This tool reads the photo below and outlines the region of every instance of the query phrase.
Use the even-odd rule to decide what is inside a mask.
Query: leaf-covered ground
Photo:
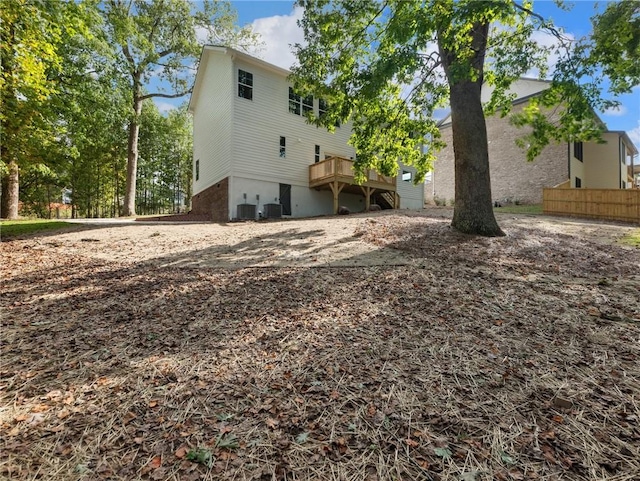
[[[495,240],[456,235],[445,218],[394,214],[314,220],[314,231],[293,222],[230,227],[239,254],[253,253],[253,261],[230,265],[228,250],[205,251],[195,238],[213,242],[224,227],[209,224],[180,226],[177,234],[169,236],[173,226],[131,226],[2,243],[1,287],[2,323],[0,442],[0,478],[54,480],[145,479],[166,480],[232,479],[283,480],[640,480],[640,250],[590,240],[539,228],[525,218],[500,220],[509,235]],[[284,223],[294,246],[305,243],[306,262],[264,264],[246,244],[255,235],[261,243]],[[349,240],[339,243],[357,254],[357,260],[318,264],[326,246],[317,241],[338,225]],[[292,245],[267,242],[265,249],[285,260]],[[209,256],[209,263],[197,263],[198,256]]]

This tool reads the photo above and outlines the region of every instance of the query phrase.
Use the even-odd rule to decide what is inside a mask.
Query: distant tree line
[[[77,2],[58,0],[6,0],[0,10],[1,95],[0,124],[2,139],[0,174],[2,180],[1,217],[16,218],[19,214],[49,217],[58,214],[51,205],[70,204],[69,213],[76,217],[109,217],[121,215],[172,213],[188,209],[191,196],[192,123],[184,105],[163,115],[152,99],[185,97],[191,90],[202,44],[212,42],[241,46],[254,42],[255,38],[249,31],[236,27],[236,17],[229,3],[216,1],[197,3],[181,0],[147,2],[143,0],[85,0]]]

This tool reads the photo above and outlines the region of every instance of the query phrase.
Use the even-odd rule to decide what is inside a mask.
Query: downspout
[[[569,187],[571,187],[571,141],[567,141],[567,153],[568,169],[568,173]]]
[[[619,174],[618,178],[619,188],[622,189],[622,162],[624,162],[623,151],[623,146],[622,137],[623,136],[619,135],[619,155],[618,162]],[[626,164],[625,162],[625,166],[626,168]]]

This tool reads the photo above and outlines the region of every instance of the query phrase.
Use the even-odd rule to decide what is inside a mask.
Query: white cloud
[[[603,113],[603,115],[612,116],[622,116],[626,115],[628,111],[624,105],[619,105],[619,106],[606,109]]]
[[[535,30],[531,36],[531,40],[535,41],[538,46],[542,48],[549,48],[551,49],[546,60],[546,64],[548,71],[548,76],[554,72],[556,64],[559,59],[559,53],[557,50],[561,44],[559,39],[554,35],[549,32],[540,30]],[[540,78],[540,70],[537,68],[532,68],[523,76],[531,78]],[[563,32],[566,41],[571,43],[575,40],[575,36],[571,33]]]
[[[172,110],[176,109],[178,106],[166,101],[161,100],[156,98],[154,98],[154,102],[160,112],[160,113],[165,114]]]
[[[250,53],[270,63],[289,70],[296,61],[296,58],[292,51],[292,45],[297,43],[304,44],[304,37],[302,29],[297,25],[297,21],[302,18],[303,11],[303,7],[295,7],[289,15],[279,15],[257,19],[252,22],[253,31],[260,34],[260,40],[264,42],[264,46],[258,48]]]

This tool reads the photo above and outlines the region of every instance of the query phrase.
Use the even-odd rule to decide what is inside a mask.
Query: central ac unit
[[[237,204],[237,218],[240,220],[256,220],[256,205],[252,204]]]
[[[280,204],[270,203],[272,204],[264,204],[264,217],[268,219],[269,218],[281,218],[282,216],[282,205]]]

